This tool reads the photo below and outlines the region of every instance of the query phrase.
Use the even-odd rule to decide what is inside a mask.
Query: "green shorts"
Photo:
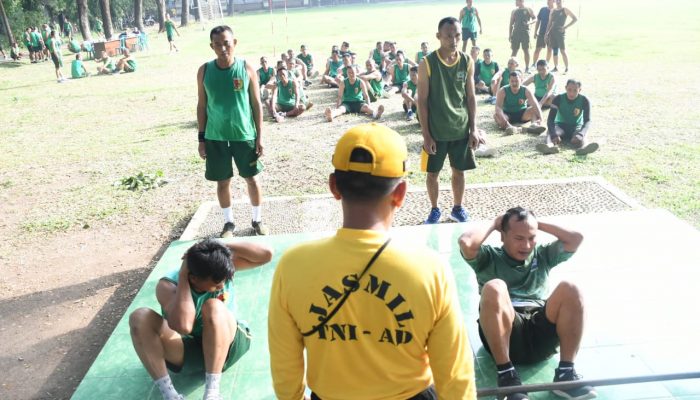
[[[347,109],[345,110],[349,113],[360,113],[362,108],[362,107],[366,105],[366,103],[353,101],[354,102],[343,102],[341,105]]]
[[[528,50],[529,48],[530,37],[529,32],[525,31],[526,32],[514,32],[511,39],[511,50],[516,51],[522,47],[523,50]]]
[[[557,33],[553,32],[550,34],[549,43],[549,47],[553,49],[557,48],[558,49],[566,49],[565,40],[565,35],[564,33],[556,32]]]
[[[212,181],[221,181],[229,179],[233,176],[233,167],[231,161],[233,158],[240,176],[246,178],[254,176],[261,172],[263,167],[256,152],[256,147],[255,140],[243,141],[227,141],[205,140],[206,160],[206,166],[205,179]]]
[[[199,372],[205,370],[204,358],[201,337],[183,336],[182,338],[184,349],[183,365],[179,366],[170,363],[166,361],[166,365],[168,369],[175,373],[184,373]],[[250,330],[245,321],[237,321],[237,329],[233,341],[229,347],[228,353],[222,370],[225,371],[229,368],[236,362],[249,350],[252,337]]]
[[[451,141],[436,141],[436,153],[432,155],[427,154],[424,149],[421,152],[421,168],[422,172],[437,173],[443,169],[445,158],[449,156],[450,166],[455,169],[461,171],[471,170],[476,168],[476,163],[473,151],[469,146],[469,142],[468,138]]]

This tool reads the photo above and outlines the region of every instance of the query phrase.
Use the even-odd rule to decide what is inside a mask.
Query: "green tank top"
[[[417,89],[417,87],[410,79],[407,84],[407,87],[408,89],[411,93],[411,97],[415,97]]]
[[[560,99],[559,102],[558,111],[555,119],[555,123],[558,123],[577,126],[579,128],[583,126],[584,115],[583,114],[584,97],[582,95],[578,95],[573,101],[569,100],[565,92],[559,95]]]
[[[344,79],[343,103],[362,102],[364,101],[363,94],[361,88],[360,79],[356,79],[354,84],[350,83],[349,79]]]
[[[509,80],[511,71],[507,68],[503,71],[503,72],[501,76],[502,78],[500,83],[500,87],[504,87],[509,85]]]
[[[342,60],[334,61],[331,60],[329,63],[330,65],[329,74],[332,78],[337,76],[337,70],[343,66],[343,64]]]
[[[275,74],[274,70],[272,67],[268,67],[266,71],[261,67],[258,71],[260,78],[260,82],[258,82],[262,85],[267,84],[270,80]]]
[[[164,26],[166,30],[167,35],[171,37],[173,36],[175,27],[173,22],[171,21],[166,21],[164,24]]]
[[[228,141],[247,141],[256,139],[256,131],[249,96],[249,89],[250,79],[246,70],[246,61],[237,58],[229,68],[221,69],[214,60],[206,64],[204,76],[204,85],[207,96],[207,118],[205,138],[209,140]]]
[[[422,59],[426,57],[428,55],[426,54],[425,54],[421,51],[416,53],[416,59],[418,63],[420,63]]]
[[[296,57],[300,60],[308,67],[306,68],[311,68],[313,65],[312,55],[311,54],[307,54],[305,57],[303,54],[300,54]]]
[[[567,17],[564,8],[560,9],[554,9],[551,14],[552,31],[553,33],[562,34],[561,29],[565,24]]]
[[[370,85],[370,88],[373,94],[377,97],[379,97],[383,95],[383,87],[381,78],[380,80],[373,79],[369,81]]]
[[[496,73],[498,68],[498,64],[493,61],[489,64],[486,64],[483,60],[479,62],[479,79],[485,83],[486,85],[490,85],[492,80]]]
[[[31,40],[31,45],[35,47],[39,46],[40,42],[41,36],[39,33],[35,32],[31,32],[30,36]]]
[[[294,106],[296,98],[295,97],[295,91],[293,82],[290,80],[288,80],[287,85],[283,85],[281,81],[277,83],[277,104],[288,106]]]
[[[525,8],[519,8],[515,10],[514,16],[514,20],[513,33],[529,32],[529,26],[530,16],[529,11]]]
[[[401,84],[405,83],[409,81],[409,70],[410,68],[408,64],[404,62],[403,68],[399,68],[398,64],[394,65],[394,84]]]
[[[372,57],[377,66],[380,66],[383,60],[383,57],[381,53],[375,48],[373,51]]]
[[[526,110],[527,108],[526,88],[523,86],[521,86],[518,92],[514,94],[509,86],[504,89],[505,93],[505,97],[503,105],[503,112],[514,113]]]
[[[476,21],[475,14],[476,10],[473,6],[470,10],[467,6],[463,8],[464,14],[462,21],[462,28],[471,32],[476,32],[476,27],[475,23]]]
[[[535,96],[540,98],[544,96],[550,83],[554,78],[552,74],[548,73],[545,79],[542,79],[539,74],[535,74],[534,78],[535,92]]]
[[[473,71],[473,63],[469,56],[459,52],[457,61],[452,65],[447,65],[440,59],[438,51],[433,51],[425,58],[429,73],[429,84],[428,103],[429,117],[428,122],[431,135],[435,141],[451,141],[465,138],[469,121],[466,99],[466,79],[472,79]]]
[[[42,30],[41,33],[44,43],[46,44],[47,40],[48,41],[50,33],[51,32],[50,29],[45,29],[47,30]]]

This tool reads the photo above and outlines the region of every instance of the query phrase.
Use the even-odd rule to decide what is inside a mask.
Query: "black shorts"
[[[547,47],[547,44],[545,40],[545,35],[543,32],[542,34],[538,34],[536,42],[536,47],[541,49]]]
[[[356,114],[361,113],[361,108],[367,104],[363,102],[358,102],[352,101],[354,102],[344,102],[340,105],[344,107],[345,107],[347,113],[354,113]]]
[[[520,110],[522,111],[512,112],[514,113],[504,111],[504,113],[508,118],[510,123],[520,123],[524,122],[523,120],[523,116],[526,110]]]
[[[437,400],[438,398],[434,385],[432,385],[423,391],[408,399],[409,400]],[[312,392],[311,395],[311,400],[320,400],[322,399]]]
[[[510,349],[509,356],[512,362],[516,364],[529,364],[539,362],[547,359],[557,353],[559,345],[559,338],[556,331],[556,325],[550,322],[546,317],[545,308],[547,303],[543,306],[515,307],[515,316],[512,327],[512,331],[510,339]],[[484,348],[490,353],[491,352],[481,326],[479,322],[479,334]]]
[[[471,39],[475,41],[477,38],[477,32],[475,31],[471,31],[465,28],[462,28],[462,40],[464,41],[468,41],[466,40]]]

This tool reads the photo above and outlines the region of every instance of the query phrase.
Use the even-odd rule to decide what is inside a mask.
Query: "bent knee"
[[[224,303],[220,300],[216,298],[211,298],[204,302],[202,309],[202,317],[204,323],[217,321],[223,318],[227,315],[228,311]]]
[[[146,307],[142,307],[135,310],[130,314],[129,319],[129,325],[132,332],[137,331],[152,324],[156,318],[162,318],[156,312],[151,309]]]
[[[506,283],[501,279],[492,279],[485,283],[482,289],[482,297],[487,296],[500,295],[504,294],[508,295],[508,288]]]
[[[579,287],[574,283],[570,281],[564,281],[560,282],[555,289],[553,293],[558,292],[563,296],[569,300],[573,300],[582,304],[583,302],[583,298],[582,293]]]

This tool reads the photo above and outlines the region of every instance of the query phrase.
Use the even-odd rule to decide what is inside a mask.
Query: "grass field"
[[[200,202],[214,197],[214,186],[203,179],[204,164],[197,156],[195,114],[196,96],[195,75],[197,67],[214,56],[208,45],[208,31],[212,25],[195,25],[181,30],[180,53],[168,55],[165,35],[150,35],[150,52],[136,54],[140,70],[135,74],[98,77],[56,84],[50,62],[39,65],[0,63],[0,196],[8,206],[3,208],[3,235],[28,237],[110,224],[136,224],[146,215],[159,215],[171,222],[188,217]],[[524,179],[601,175],[647,206],[666,208],[698,227],[700,215],[700,110],[694,102],[700,87],[694,72],[700,72],[700,27],[694,19],[700,14],[700,3],[688,0],[664,3],[662,7],[650,1],[591,1],[565,3],[581,20],[567,32],[572,76],[583,80],[583,91],[592,101],[592,137],[603,145],[600,151],[587,157],[577,157],[570,150],[550,157],[537,154],[533,148],[540,138],[524,136],[501,136],[492,120],[493,106],[478,102],[478,125],[487,130],[489,144],[499,150],[498,157],[480,161],[478,169],[468,175],[468,183],[495,182]],[[363,59],[377,40],[392,39],[410,54],[416,53],[422,40],[438,46],[434,35],[439,18],[457,14],[462,2],[428,1],[296,10],[241,15],[224,20],[234,28],[239,44],[236,52],[257,66],[259,56],[276,54],[304,43],[313,51],[318,65],[332,45],[347,39]],[[333,145],[338,136],[350,125],[367,120],[363,117],[345,116],[328,125],[322,118],[322,110],[334,100],[335,93],[316,84],[308,93],[317,106],[296,120],[276,125],[266,118],[263,186],[266,196],[325,193]],[[506,28],[512,2],[476,1],[485,28],[478,44],[495,49],[495,59],[504,66],[509,54]],[[421,140],[418,124],[404,122],[398,96],[382,101],[387,109],[384,122],[405,136],[411,154],[410,183],[422,188],[425,176],[418,171]],[[114,182],[126,177],[162,171],[169,184],[155,190],[135,193],[114,187]],[[244,189],[240,180],[236,180],[236,196]],[[85,63],[94,72],[93,61]]]

